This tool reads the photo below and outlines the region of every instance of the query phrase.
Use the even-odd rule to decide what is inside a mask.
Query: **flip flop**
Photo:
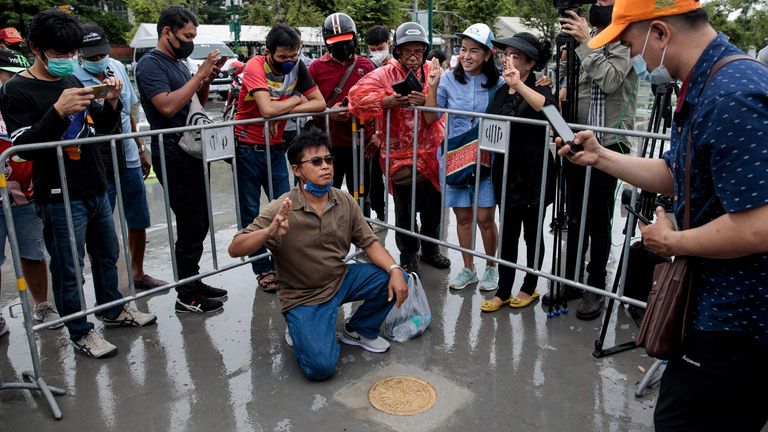
[[[523,308],[529,305],[540,297],[538,292],[534,292],[528,299],[523,300],[516,297],[511,297],[509,303],[509,307],[514,308]]]
[[[491,300],[486,300],[482,302],[480,307],[481,311],[486,312],[494,312],[500,309],[505,305],[509,304],[510,300],[503,300],[497,303]]]
[[[276,275],[275,271],[268,271],[260,274],[257,279],[258,283],[262,290],[268,293],[272,293],[276,292],[277,288]]]

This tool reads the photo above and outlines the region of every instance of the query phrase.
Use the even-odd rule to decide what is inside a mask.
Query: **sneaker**
[[[463,268],[455,277],[450,280],[449,284],[449,288],[459,290],[464,288],[468,285],[479,282],[479,280],[476,272],[467,268]]]
[[[601,315],[604,303],[604,297],[598,294],[588,292],[584,294],[582,299],[577,307],[576,315],[578,319],[587,321],[596,319]]]
[[[33,314],[33,318],[35,322],[41,323],[45,323],[50,322],[56,320],[60,318],[60,316],[51,303],[46,301],[38,304],[34,309]],[[48,328],[52,330],[60,328],[64,326],[64,323],[60,323]]]
[[[368,351],[376,353],[381,353],[386,352],[390,347],[390,343],[380,336],[375,339],[368,339],[363,337],[356,332],[352,331],[349,331],[345,324],[345,328],[340,339],[343,344],[359,346]]]
[[[440,269],[445,269],[449,268],[451,264],[450,260],[439,252],[437,252],[430,254],[421,256],[421,260],[434,267]]]
[[[175,312],[180,313],[192,312],[199,313],[212,312],[217,311],[223,308],[223,304],[221,301],[207,298],[207,297],[200,296],[195,298],[187,299],[177,298],[175,305]]]
[[[154,323],[156,320],[156,316],[152,314],[142,312],[132,307],[124,305],[122,310],[118,316],[113,319],[109,319],[102,315],[98,317],[107,327],[142,327]]]
[[[4,317],[0,316],[0,336],[2,336],[8,333],[9,333],[9,327]]]
[[[141,279],[134,279],[134,283],[135,289],[140,290],[146,290],[156,288],[168,284],[168,282],[154,278],[150,276],[145,274]]]
[[[289,347],[293,348],[293,341],[289,331],[288,327],[286,327],[285,332],[285,341]]]
[[[486,267],[484,274],[479,284],[479,290],[484,291],[492,291],[498,289],[498,282],[499,278],[498,271],[496,267]]]
[[[214,300],[220,300],[226,298],[228,294],[226,290],[218,288],[213,287],[206,284],[199,280],[198,285],[198,293],[202,296]]]
[[[76,341],[72,342],[75,348],[81,352],[93,358],[106,358],[114,356],[117,354],[117,347],[108,342],[101,333],[97,332],[95,329],[91,329],[88,334]]]

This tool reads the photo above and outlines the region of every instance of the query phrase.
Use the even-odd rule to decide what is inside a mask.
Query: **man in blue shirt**
[[[144,273],[143,265],[146,239],[146,230],[150,225],[150,217],[143,180],[150,174],[151,163],[139,138],[134,140],[127,139],[118,145],[124,153],[125,167],[120,172],[120,179],[126,222],[128,230],[128,241],[131,258],[132,275],[136,289],[149,289],[161,286],[168,282],[156,279]],[[82,27],[85,34],[79,55],[80,65],[73,74],[86,86],[98,85],[109,76],[116,76],[124,82],[120,98],[122,105],[121,117],[121,133],[136,132],[136,125],[131,113],[131,108],[139,102],[123,64],[110,58],[111,48],[103,29],[95,24],[84,24]],[[112,165],[111,152],[107,152],[104,162],[108,172],[107,181],[107,192],[110,203],[114,212],[116,198],[115,176],[111,169]]]
[[[185,126],[192,99],[197,96],[201,104],[207,102],[211,79],[219,73],[217,62],[218,50],[212,50],[193,76],[182,61],[192,53],[198,25],[196,18],[189,10],[180,6],[170,6],[161,13],[157,24],[158,42],[155,49],[143,55],[136,67],[136,80],[141,102],[152,130]],[[175,250],[179,278],[186,278],[199,274],[199,264],[203,251],[203,243],[209,230],[205,188],[205,178],[202,161],[186,153],[178,144],[182,134],[164,134],[165,167],[161,167],[159,140],[158,136],[152,136],[152,155],[155,171],[168,192],[170,206],[176,217],[177,235]],[[176,312],[190,312],[201,313],[217,311],[223,307],[222,299],[226,297],[228,291],[210,286],[200,280],[177,287]]]
[[[617,0],[610,26],[590,43],[593,48],[617,39],[630,49],[637,74],[653,81],[684,80],[673,122],[671,150],[661,159],[640,159],[605,150],[590,131],[580,132],[574,142],[584,146],[584,151],[568,158],[573,162],[603,170],[645,190],[673,196],[675,217],[682,222],[686,206],[690,212],[690,229],[676,231],[662,209],[658,207],[656,224],[640,226],[645,245],[659,256],[694,256],[693,285],[696,297],[684,343],[670,359],[662,380],[655,415],[656,431],[709,430],[759,431],[768,420],[763,399],[751,393],[768,384],[768,247],[768,189],[765,185],[768,172],[768,69],[754,61],[741,59],[724,65],[707,81],[713,66],[724,58],[743,53],[709,25],[707,14],[696,0]],[[686,156],[691,156],[690,203],[684,202]],[[691,136],[690,155],[685,154],[689,131]],[[560,156],[567,156],[570,145],[559,150]]]

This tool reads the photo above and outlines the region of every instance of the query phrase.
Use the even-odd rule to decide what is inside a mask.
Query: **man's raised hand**
[[[273,219],[273,220],[269,227],[270,231],[269,232],[272,237],[285,235],[289,230],[289,219],[292,203],[289,198],[285,198],[282,203],[278,212]]]

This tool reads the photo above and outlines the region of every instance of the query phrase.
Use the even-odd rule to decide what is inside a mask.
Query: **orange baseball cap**
[[[8,43],[13,44],[21,43],[23,40],[18,30],[14,27],[7,27],[0,30],[0,39],[1,39]]]
[[[668,16],[683,14],[701,8],[702,6],[700,0],[616,0],[613,9],[611,24],[589,41],[588,46],[593,49],[601,47],[618,39],[623,31],[632,23]]]

